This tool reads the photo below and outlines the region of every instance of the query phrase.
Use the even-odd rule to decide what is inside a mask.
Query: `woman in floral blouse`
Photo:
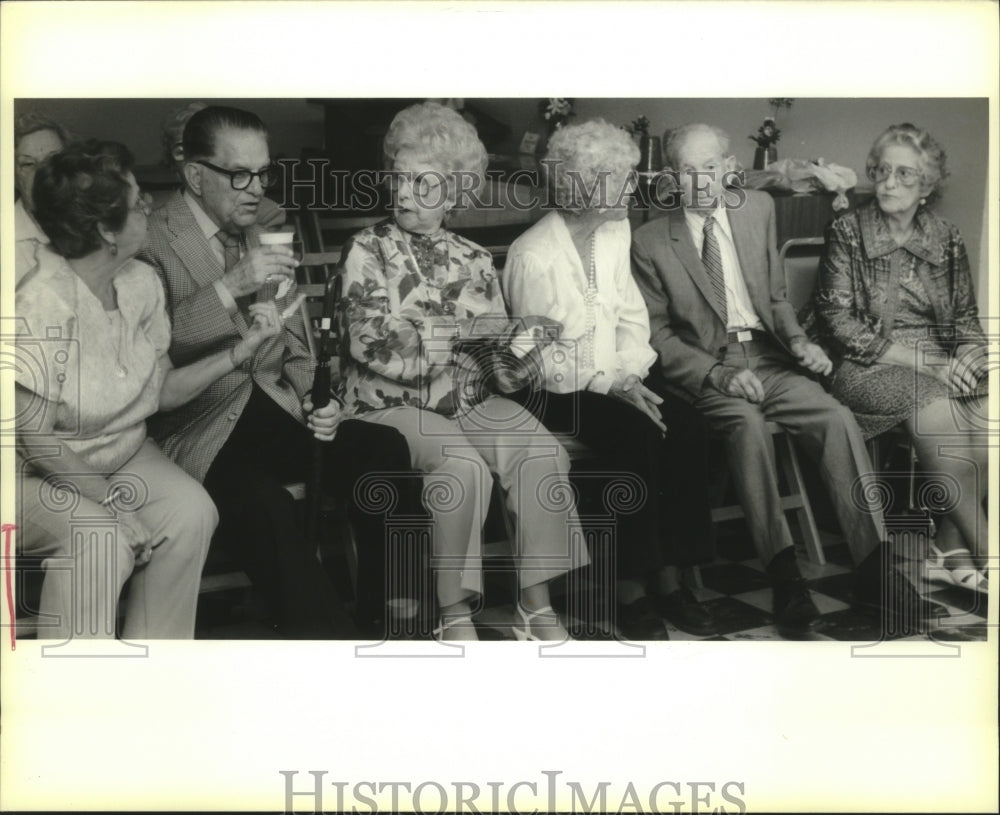
[[[481,536],[492,485],[490,472],[496,473],[517,523],[520,591],[518,638],[562,639],[568,636],[550,605],[548,581],[587,561],[568,487],[569,461],[562,447],[536,420],[514,403],[495,395],[481,399],[474,382],[460,375],[458,342],[512,333],[490,254],[442,227],[444,216],[456,203],[458,189],[485,171],[486,153],[472,126],[452,110],[430,102],[409,107],[395,117],[385,138],[384,152],[391,175],[393,218],[359,232],[345,248],[341,271],[344,277],[343,390],[345,413],[399,429],[407,439],[415,468],[425,472],[425,500],[434,518],[435,583],[442,621],[435,634],[442,639],[477,639],[471,618],[474,602],[481,593]],[[496,371],[501,390],[515,391],[528,381],[514,369]]]
[[[876,188],[872,202],[837,219],[830,228],[814,301],[819,328],[836,358],[832,392],[853,410],[866,437],[873,437],[901,423],[908,430],[924,470],[942,474],[952,483],[953,502],[939,526],[928,563],[928,578],[986,593],[987,521],[981,504],[986,493],[987,449],[985,437],[987,350],[979,320],[965,245],[956,227],[937,216],[926,206],[936,198],[947,174],[943,149],[927,132],[909,124],[891,126],[877,138],[867,158],[868,174]],[[960,455],[941,451],[942,443],[962,448]]]

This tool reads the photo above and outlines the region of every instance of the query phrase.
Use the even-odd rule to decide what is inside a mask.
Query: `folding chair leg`
[[[807,555],[810,561],[818,565],[825,565],[826,562],[820,537],[816,526],[797,455],[790,435],[785,432],[774,437],[777,456],[789,482],[789,488],[793,496],[799,499],[800,505],[795,509],[806,547]]]

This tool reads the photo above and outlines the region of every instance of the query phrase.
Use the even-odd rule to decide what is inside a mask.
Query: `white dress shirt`
[[[542,351],[546,389],[562,394],[586,389],[604,394],[632,373],[644,379],[657,356],[650,344],[650,326],[645,302],[631,274],[630,255],[631,232],[627,221],[605,222],[594,233],[596,293],[592,306],[588,306],[585,296],[589,277],[560,213],[552,212],[545,216],[512,243],[502,275],[503,290],[513,316],[545,315],[563,324],[560,340]],[[594,333],[591,343],[588,328],[588,311],[592,311]]]
[[[714,234],[719,245],[726,290],[727,318],[727,331],[734,331],[744,329],[763,329],[764,327],[754,307],[746,286],[732,234],[731,227],[725,207],[720,205],[711,213],[715,218]],[[701,257],[704,241],[704,224],[708,213],[685,209],[685,220],[696,249]]]

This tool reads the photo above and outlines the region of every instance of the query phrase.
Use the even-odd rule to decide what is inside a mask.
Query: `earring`
[[[920,200],[920,204],[922,205],[926,205],[926,198],[924,197],[923,196]]]
[[[111,255],[115,257],[118,253],[118,247],[116,243],[111,243],[109,246]]]

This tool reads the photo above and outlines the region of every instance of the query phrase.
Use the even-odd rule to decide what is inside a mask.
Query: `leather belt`
[[[740,343],[756,341],[765,341],[769,339],[769,335],[764,331],[756,329],[742,329],[744,330],[732,331],[727,332],[727,342],[731,344],[736,343]]]

